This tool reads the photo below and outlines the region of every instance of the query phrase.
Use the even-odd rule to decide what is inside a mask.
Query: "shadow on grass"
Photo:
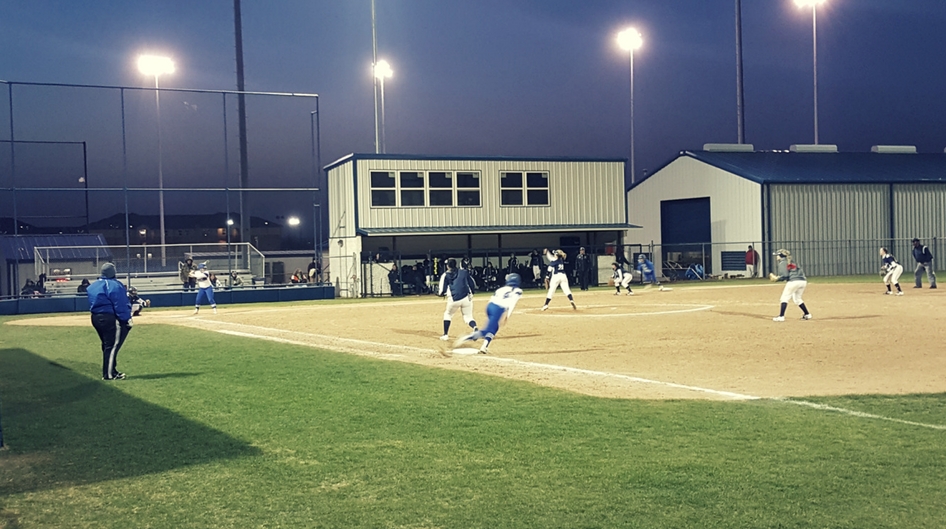
[[[0,349],[0,387],[4,440],[11,448],[0,455],[0,496],[144,475],[211,461],[260,454],[259,450],[245,442],[127,394],[121,390],[121,384],[134,384],[134,379],[111,382],[90,379],[22,349]],[[149,379],[194,376],[197,373],[170,373],[136,377]]]

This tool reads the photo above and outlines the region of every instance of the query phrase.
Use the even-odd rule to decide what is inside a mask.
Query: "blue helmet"
[[[514,273],[506,275],[506,286],[510,286],[516,288],[520,286],[521,282],[521,278],[519,274]]]

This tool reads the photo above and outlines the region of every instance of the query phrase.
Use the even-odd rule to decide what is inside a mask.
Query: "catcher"
[[[150,299],[143,299],[139,297],[136,287],[132,287],[126,292],[131,306],[132,316],[139,316],[143,308],[150,307],[151,303]]]
[[[802,295],[807,285],[807,280],[802,268],[793,262],[791,254],[788,250],[781,249],[773,254],[777,259],[777,267],[778,274],[770,273],[768,278],[772,281],[786,281],[780,300],[780,315],[772,319],[778,323],[785,321],[785,313],[789,299],[797,304],[803,313],[802,320],[810,320],[812,317],[802,299]]]

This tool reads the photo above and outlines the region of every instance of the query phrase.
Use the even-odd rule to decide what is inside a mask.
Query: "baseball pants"
[[[899,284],[899,279],[903,271],[903,267],[899,264],[889,271],[887,273],[884,277],[884,283],[888,285],[895,284]]]
[[[566,296],[571,295],[568,279],[566,273],[553,273],[550,279],[548,292],[546,298],[551,299],[556,289],[560,287],[562,291]]]
[[[807,281],[803,280],[797,281],[790,281],[786,283],[780,298],[780,303],[786,303],[789,301],[793,301],[796,305],[800,305],[804,303],[802,297],[802,295],[807,285]]]
[[[204,299],[213,307],[215,308],[216,306],[213,293],[213,287],[209,287],[205,288],[200,288],[197,295],[195,307],[199,308],[201,304],[201,300]]]
[[[92,314],[91,318],[93,326],[98,334],[101,341],[103,354],[103,378],[107,379],[111,379],[118,373],[117,364],[117,359],[118,353],[124,342],[131,328],[126,321],[123,325],[114,314]]]
[[[919,288],[922,287],[922,281],[923,271],[925,270],[929,282],[931,287],[936,286],[936,278],[931,261],[923,263],[918,262],[915,271],[915,286]]]
[[[473,312],[473,303],[469,296],[457,301],[451,299],[447,302],[444,314],[444,321],[450,321],[455,313],[459,310],[465,322],[468,324],[474,321]]]

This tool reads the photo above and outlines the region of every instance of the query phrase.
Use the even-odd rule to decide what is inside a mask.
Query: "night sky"
[[[395,73],[385,86],[387,152],[423,155],[629,157],[629,56],[615,44],[616,33],[630,25],[642,32],[645,46],[635,53],[636,160],[639,173],[657,168],[683,149],[698,149],[706,142],[736,142],[734,1],[730,0],[475,0],[376,0],[379,58],[389,60]],[[232,2],[228,0],[176,1],[119,0],[83,2],[5,0],[0,7],[0,80],[150,87],[153,81],[136,72],[135,59],[142,52],[170,55],[179,71],[161,80],[163,87],[236,89]],[[818,11],[819,113],[821,143],[836,143],[842,151],[868,151],[874,144],[911,144],[923,152],[942,152],[946,144],[946,67],[946,2],[939,0],[828,0]],[[246,90],[320,93],[323,163],[353,152],[373,152],[370,0],[243,1]],[[799,9],[792,0],[743,0],[746,139],[758,149],[786,149],[792,144],[813,142],[811,9]],[[309,101],[266,106],[249,101],[252,185],[308,186]],[[17,139],[75,140],[116,133],[115,99],[111,95],[16,92]],[[212,98],[167,98],[168,148],[192,162],[166,166],[168,180],[195,178],[191,171],[201,156],[221,158],[219,146],[187,140],[176,146],[174,127],[212,137],[221,113]],[[149,146],[153,91],[129,96],[129,132],[140,144]],[[103,181],[114,167],[116,144],[105,142],[89,160]],[[9,139],[8,111],[0,109],[0,139]],[[281,133],[294,138],[270,146],[264,139]],[[103,118],[80,111],[101,104]],[[292,170],[272,168],[293,155]],[[143,154],[135,159],[144,169],[152,161]],[[183,154],[198,145],[199,155]]]

